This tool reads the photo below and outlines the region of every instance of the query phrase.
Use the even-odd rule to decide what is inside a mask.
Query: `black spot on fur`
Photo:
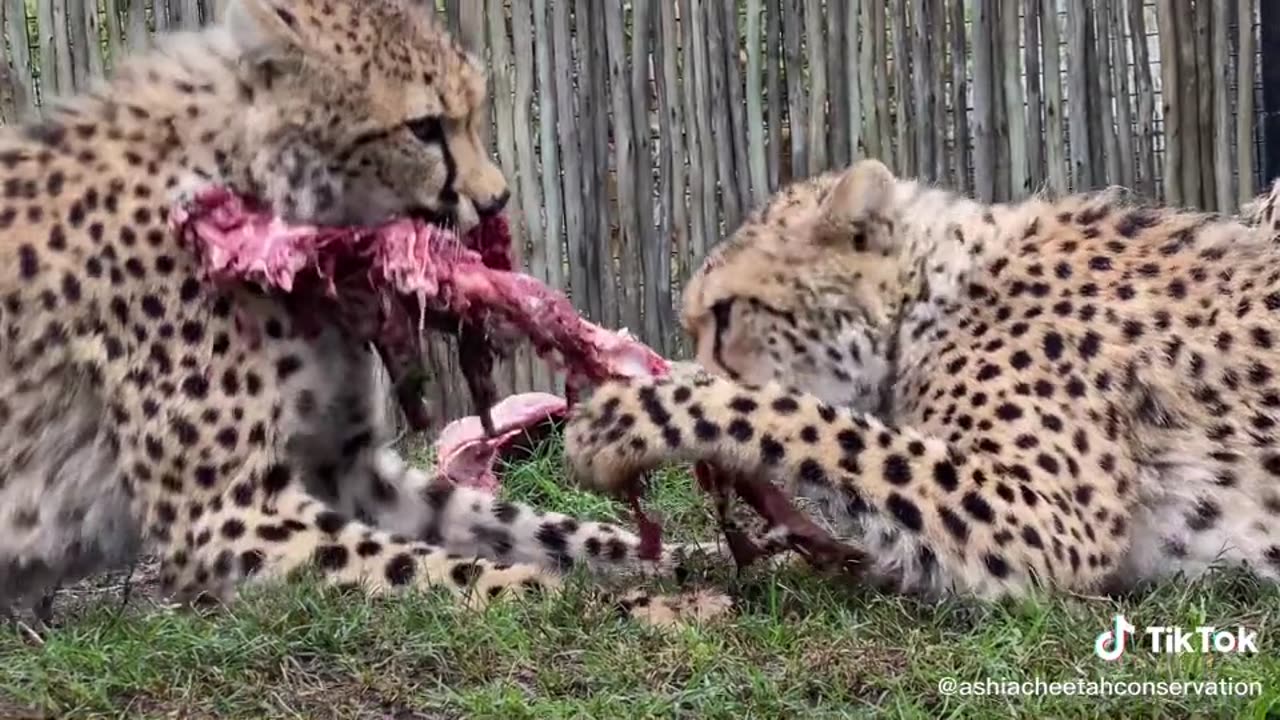
[[[965,493],[961,503],[966,512],[974,518],[984,523],[990,524],[994,522],[995,518],[995,514],[992,508],[981,496],[974,492]]]
[[[895,492],[890,494],[886,502],[886,507],[903,526],[914,532],[920,532],[923,528],[923,520],[921,512],[918,506],[910,500]]]
[[[414,559],[409,553],[398,553],[387,562],[385,569],[385,575],[388,582],[395,586],[404,586],[413,580],[416,570]]]
[[[962,543],[967,541],[969,537],[969,528],[966,522],[949,509],[945,507],[940,507],[938,511],[941,520],[944,526],[950,534]]]
[[[315,552],[315,559],[318,566],[326,570],[339,570],[346,566],[349,554],[346,548],[340,545],[332,544],[319,546]]]
[[[468,587],[478,577],[483,573],[482,567],[477,562],[465,562],[456,564],[450,571],[450,577],[455,584],[461,587]]]

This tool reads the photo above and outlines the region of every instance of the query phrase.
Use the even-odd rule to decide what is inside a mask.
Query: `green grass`
[[[121,612],[116,598],[89,600],[64,609],[63,622],[38,644],[22,632],[0,631],[0,718],[38,707],[57,716],[200,717],[574,718],[987,717],[1280,717],[1280,654],[1271,636],[1280,617],[1280,592],[1240,574],[1223,574],[1210,582],[1174,583],[1119,602],[1061,596],[994,605],[969,602],[930,604],[836,585],[795,570],[749,572],[739,577],[731,569],[711,568],[696,582],[729,591],[739,606],[729,619],[665,632],[621,618],[581,576],[560,597],[500,603],[479,614],[461,611],[435,595],[373,601],[304,584],[250,592],[229,609],[200,614],[161,608],[137,599]],[[1133,650],[1113,664],[1093,656],[1093,641],[1118,609],[1136,624],[1245,626],[1260,631],[1258,656],[1158,655]],[[1248,697],[1195,695],[946,695],[938,689],[945,677],[965,681],[1232,681],[1255,683],[1261,694]],[[506,473],[506,491],[511,497],[586,516],[625,521],[625,512],[606,500],[565,488],[554,448],[546,448]],[[655,504],[679,537],[708,536],[708,513],[684,476],[672,472],[657,482]]]

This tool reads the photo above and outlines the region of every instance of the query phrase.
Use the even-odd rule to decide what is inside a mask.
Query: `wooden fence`
[[[1124,185],[1147,197],[1229,212],[1257,188],[1257,0],[439,0],[422,8],[439,15],[491,68],[494,151],[513,186],[521,259],[528,271],[567,292],[586,316],[611,327],[627,327],[668,356],[685,354],[675,317],[680,288],[705,253],[780,184],[867,156],[879,157],[902,174],[920,176],[991,201],[1017,198],[1042,188],[1058,191]],[[154,32],[209,23],[226,0],[1,0],[8,65],[0,90],[0,113],[7,122],[38,109],[45,95],[73,91]],[[432,349],[440,380],[436,406],[450,417],[471,411],[447,341]],[[543,365],[522,355],[501,369],[503,391],[554,386]]]

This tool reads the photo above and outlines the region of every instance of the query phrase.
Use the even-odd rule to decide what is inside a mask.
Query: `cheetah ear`
[[[288,8],[290,0],[230,0],[224,11],[223,24],[240,49],[242,64],[257,75],[265,75],[269,79],[299,65],[303,40],[297,15]]]
[[[878,160],[866,159],[854,164],[846,170],[828,195],[821,208],[816,230],[818,241],[824,244],[853,244],[855,250],[879,249],[888,250],[892,244],[891,227],[885,224],[892,202],[897,179],[888,167]]]

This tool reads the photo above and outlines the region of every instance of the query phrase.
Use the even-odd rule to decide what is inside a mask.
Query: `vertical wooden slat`
[[[779,189],[782,175],[781,171],[785,98],[781,71],[782,49],[782,0],[766,0],[765,5],[766,20],[765,25],[766,81],[767,105],[766,110],[768,146],[767,157],[768,193]]]
[[[519,171],[515,136],[513,95],[514,83],[510,42],[507,30],[507,19],[504,0],[488,0],[485,4],[485,28],[488,36],[490,83],[498,160],[513,196],[518,193]],[[513,391],[528,389],[531,383],[529,357],[521,348],[499,367]],[[518,268],[523,262],[525,228],[518,223],[514,227],[513,249]],[[517,217],[521,214],[515,201],[508,206],[508,213]]]
[[[937,30],[928,26],[927,0],[911,0],[910,6],[911,16],[910,41],[913,118],[919,121],[930,121],[932,114],[929,102],[931,92],[931,80],[929,76],[933,71],[929,56],[928,35]],[[920,178],[929,181],[937,180],[933,175],[933,131],[926,126],[915,131],[914,155],[918,163],[916,173]]]
[[[911,110],[910,93],[911,79],[910,70],[908,17],[904,0],[892,0],[892,54],[894,70],[893,88],[895,141],[897,156],[896,172],[906,176],[915,176],[918,172],[915,155],[914,139],[915,133],[914,118]]]
[[[4,54],[0,58],[0,116],[0,120],[7,124],[14,123],[17,115],[18,97],[21,86],[20,77],[16,71],[16,64],[10,65],[9,59],[13,54],[11,50],[13,43],[8,36],[6,19],[10,9],[6,6],[0,3],[0,26],[5,32],[4,43],[0,48]]]
[[[1003,96],[1008,137],[1010,176],[1010,199],[1019,199],[1026,196],[1031,190],[1028,180],[1027,163],[1027,128],[1022,80],[1022,66],[1018,46],[1022,35],[1019,24],[1020,1],[1016,0],[1002,0],[1000,15],[1000,41],[1003,75]]]
[[[714,245],[721,237],[719,218],[720,205],[717,201],[717,191],[719,180],[717,149],[718,139],[713,131],[713,113],[718,104],[711,91],[711,56],[708,50],[708,18],[702,3],[693,0],[690,13],[695,63],[695,94],[699,124],[700,149],[701,153],[699,170],[702,181],[702,212],[708,246]]]
[[[1102,100],[1100,89],[1101,62],[1096,41],[1097,33],[1092,0],[1085,0],[1086,10],[1083,15],[1083,25],[1085,40],[1084,81],[1089,91],[1085,98],[1087,107],[1086,114],[1089,131],[1089,171],[1094,186],[1099,187],[1106,183],[1106,162]]]
[[[1144,197],[1153,200],[1158,197],[1158,190],[1156,185],[1154,139],[1155,98],[1146,33],[1145,8],[1143,0],[1129,0],[1129,27],[1135,74],[1135,93],[1137,97],[1136,133],[1135,142],[1138,156],[1137,173],[1137,188]]]
[[[872,14],[872,31],[875,92],[878,121],[878,156],[888,167],[897,167],[896,150],[893,146],[893,129],[890,111],[891,84],[889,78],[888,53],[888,27],[886,15],[886,2],[871,2]]]
[[[654,237],[654,217],[653,158],[651,145],[650,96],[650,50],[654,16],[652,0],[632,0],[632,21],[631,81],[630,85],[632,126],[634,141],[635,202],[633,209],[637,216],[634,252],[643,275],[644,329],[645,339],[663,354],[670,352],[666,346],[669,318],[660,298],[669,294],[670,237]],[[659,251],[660,243],[666,246],[667,252]]]
[[[43,109],[50,100],[61,92],[59,85],[58,66],[59,53],[57,36],[51,29],[57,26],[54,20],[54,4],[64,0],[37,0],[36,11],[36,27],[40,37],[40,104]],[[63,32],[64,44],[67,33]]]
[[[202,15],[203,11],[201,7],[200,0],[181,0],[181,28],[188,30],[194,30],[199,28],[203,24],[203,19]]]
[[[784,0],[784,14],[783,18],[789,127],[790,134],[791,168],[792,177],[799,178],[808,174],[810,151],[809,147],[807,110],[808,104],[803,69],[802,41],[805,33],[803,21],[803,0]]]
[[[1027,160],[1029,189],[1036,192],[1043,186],[1045,179],[1044,159],[1045,155],[1042,113],[1043,105],[1040,88],[1040,0],[1027,0],[1023,6],[1024,21],[1023,25],[1024,41],[1023,56],[1025,69],[1027,120]]]
[[[849,89],[856,81],[855,65],[845,61],[847,19],[857,8],[850,8],[848,2],[832,3],[827,4],[824,79],[828,85],[827,100],[827,129],[828,143],[826,168],[843,167],[850,162],[850,120]]]
[[[1006,64],[1003,52],[1003,42],[1001,36],[1001,5],[1006,0],[997,0],[993,4],[993,29],[990,41],[992,49],[993,97],[992,95],[994,146],[996,155],[995,168],[995,199],[999,202],[1009,201],[1011,190],[1011,172],[1008,116],[1005,100],[1004,68]]]
[[[929,103],[931,118],[929,131],[934,135],[933,166],[932,176],[941,182],[946,180],[948,169],[946,133],[947,123],[947,83],[950,77],[947,65],[948,52],[947,45],[945,0],[927,0],[927,12],[928,24],[933,30],[928,37],[931,77]]]
[[[984,202],[994,202],[996,191],[996,166],[994,96],[994,63],[992,55],[993,14],[996,0],[976,0],[972,39],[974,121],[972,129],[973,144],[974,196]]]
[[[1041,55],[1044,85],[1044,115],[1046,170],[1046,183],[1051,193],[1060,194],[1067,192],[1069,188],[1067,157],[1063,121],[1063,98],[1060,71],[1060,43],[1061,39],[1057,0],[1042,0],[1040,16],[1041,44]]]
[[[1096,54],[1099,61],[1095,80],[1098,91],[1090,110],[1097,113],[1102,132],[1104,159],[1105,182],[1112,185],[1122,184],[1117,133],[1115,123],[1113,66],[1120,61],[1112,55],[1109,29],[1111,13],[1110,0],[1095,0],[1096,15],[1094,43],[1097,49]],[[1102,181],[1101,171],[1096,171],[1097,180]]]
[[[845,14],[843,65],[847,74],[847,105],[845,115],[848,128],[849,144],[849,161],[856,161],[866,155],[863,133],[863,105],[864,101],[863,90],[867,78],[860,54],[860,41],[863,25],[862,21],[864,4],[862,0],[851,0]]]
[[[122,58],[122,53],[126,51],[123,44],[122,17],[120,6],[120,0],[104,0],[105,18],[107,41],[107,56],[104,71],[118,66]]]
[[[1237,0],[1238,41],[1237,48],[1237,102],[1236,131],[1239,204],[1243,204],[1255,196],[1254,165],[1254,94],[1255,64],[1254,7],[1253,0]]]
[[[954,145],[951,150],[954,160],[957,190],[966,194],[970,193],[971,141],[969,122],[969,101],[967,24],[965,16],[966,0],[948,0],[950,9],[949,28],[951,39],[951,99]]]
[[[685,159],[691,154],[685,144],[684,129],[685,125],[684,108],[680,98],[679,39],[675,1],[663,0],[658,4],[658,30],[655,34],[657,41],[655,56],[661,60],[656,74],[660,130],[660,196],[663,209],[658,241],[669,251],[669,243],[674,239],[676,259],[674,268],[668,271],[667,286],[668,296],[664,298],[665,311],[672,312],[672,304],[690,271],[690,225],[688,209],[686,205],[686,180]],[[668,327],[668,332],[675,341],[675,327]],[[674,278],[676,284],[674,294],[671,284]],[[658,249],[648,249],[650,253]]]
[[[134,52],[144,50],[150,45],[150,34],[146,17],[144,3],[138,0],[130,0],[128,4],[127,17],[125,29],[126,34],[125,38],[127,46]]]
[[[88,79],[97,79],[103,77],[105,65],[103,60],[102,49],[101,17],[99,13],[98,0],[85,0],[86,12],[82,19],[84,30],[84,34],[89,43],[85,50],[87,65]],[[107,4],[107,10],[110,11],[110,0],[104,0]]]
[[[515,103],[512,98],[516,82],[511,56],[511,42],[507,34],[507,12],[504,0],[487,0],[485,16],[488,32],[490,87],[493,93],[494,134],[497,138],[498,162],[514,196],[520,195],[520,162],[516,148]],[[517,351],[511,358],[507,371],[512,389],[529,389],[532,383],[529,356],[523,351]],[[512,244],[518,266],[524,263],[525,243],[529,229],[523,223],[513,223],[513,236]],[[517,209],[515,216],[523,217]]]
[[[555,89],[558,122],[556,127],[561,158],[566,255],[572,299],[579,311],[590,312],[587,265],[580,251],[584,244],[596,241],[585,233],[582,164],[583,153],[579,143],[583,120],[575,115],[575,78],[577,71],[574,60],[570,20],[571,1],[566,0],[553,0],[551,4],[551,29],[553,46]],[[463,25],[467,25],[467,3],[463,7]]]
[[[711,96],[710,108],[716,166],[719,178],[720,204],[725,234],[730,233],[739,221],[741,209],[738,200],[734,158],[735,145],[730,113],[726,106],[728,91],[724,58],[725,48],[724,23],[722,15],[723,3],[712,0],[704,5],[704,18],[707,35],[708,78]]]
[[[622,319],[612,246],[613,226],[613,206],[608,193],[609,179],[608,171],[610,154],[608,110],[611,104],[608,89],[608,40],[602,4],[586,0],[577,7],[582,11],[590,4],[590,9],[583,15],[589,19],[589,29],[586,34],[590,48],[590,59],[591,133],[594,158],[592,192],[592,206],[597,225],[594,237],[595,253],[598,264],[593,269],[600,284],[601,318],[610,327],[620,327]]]
[[[681,99],[686,120],[686,134],[689,163],[689,199],[691,235],[690,266],[696,266],[705,256],[707,250],[717,239],[712,233],[710,198],[706,195],[707,174],[709,170],[704,161],[705,153],[703,145],[709,141],[702,131],[704,121],[702,96],[697,80],[700,70],[696,34],[700,24],[694,19],[697,11],[692,8],[692,0],[681,0],[678,6],[683,64],[681,87]]]
[[[1229,29],[1233,7],[1230,2],[1215,2],[1212,9],[1212,60],[1208,66],[1213,75],[1213,104],[1215,108],[1213,158],[1216,188],[1216,208],[1222,212],[1234,213],[1237,208],[1232,164],[1236,159],[1232,152],[1232,134],[1235,129],[1231,118]],[[1245,23],[1249,18],[1242,18]]]
[[[461,5],[465,2],[462,0],[444,0],[444,22],[449,32],[456,35],[460,28]],[[435,0],[428,0],[428,4],[435,5]],[[467,2],[472,2],[475,0],[465,0]]]
[[[581,297],[574,299],[594,322],[608,324],[602,301],[603,284],[599,271],[602,249],[607,243],[606,236],[600,233],[599,215],[603,212],[598,197],[596,144],[594,138],[598,99],[593,83],[593,78],[597,71],[592,62],[593,40],[591,30],[591,0],[574,0],[572,8],[572,28],[570,39],[577,62],[574,88],[578,127],[573,129],[579,137],[579,153],[580,183],[577,191],[581,198],[581,238],[567,237],[568,252],[577,273],[570,277],[575,288],[581,287]]]
[[[616,185],[617,195],[619,243],[617,253],[620,259],[622,318],[624,326],[637,334],[643,332],[641,312],[641,294],[636,282],[640,270],[635,246],[639,232],[635,184],[636,174],[636,156],[627,68],[627,47],[622,5],[618,3],[605,3],[606,35],[608,39],[608,54]]]
[[[66,0],[66,15],[67,53],[63,58],[70,69],[72,78],[72,89],[77,92],[85,88],[90,74],[89,67],[89,45],[86,22],[90,0]]]
[[[805,38],[808,60],[809,89],[808,128],[809,151],[807,167],[810,176],[828,168],[828,158],[826,108],[828,91],[823,27],[824,21],[819,0],[806,0],[804,15]]]
[[[539,128],[539,146],[544,219],[543,236],[534,238],[535,248],[534,257],[542,260],[541,276],[551,287],[561,289],[565,288],[563,264],[564,221],[561,180],[560,153],[557,131],[559,109],[556,99],[557,88],[556,65],[558,61],[553,52],[548,0],[533,0],[533,23],[535,60],[537,68],[537,89]],[[457,8],[459,15],[454,24],[459,24],[461,9]]]
[[[10,78],[13,88],[13,109],[16,117],[5,117],[6,124],[30,117],[35,106],[35,94],[33,90],[32,59],[30,51],[27,22],[27,9],[25,0],[4,0],[4,27],[13,69]]]
[[[765,145],[764,93],[762,71],[762,54],[764,39],[761,35],[762,15],[763,9],[761,0],[746,0],[746,15],[745,40],[747,59],[745,82],[746,116],[748,147],[748,162],[751,184],[751,201],[752,207],[763,201],[767,195],[770,185]]]
[[[1175,6],[1177,0],[1157,0],[1157,10],[1158,34],[1161,65],[1161,85],[1163,120],[1163,134],[1165,141],[1163,180],[1165,202],[1172,205],[1182,205],[1190,202],[1190,196],[1183,192],[1184,158],[1182,99],[1183,94],[1179,84],[1179,67],[1180,45],[1178,34],[1178,20]]]
[[[865,152],[868,157],[886,161],[885,151],[881,142],[881,128],[880,109],[883,96],[883,84],[880,80],[883,57],[876,54],[879,47],[876,37],[878,31],[883,37],[883,25],[877,26],[876,19],[877,8],[883,11],[883,3],[878,0],[863,0],[862,5],[862,27],[859,60],[859,73],[863,80],[862,94],[865,99],[863,109],[865,133]]]
[[[1067,105],[1072,187],[1077,192],[1093,188],[1093,179],[1090,152],[1090,134],[1088,109],[1089,79],[1086,59],[1088,54],[1088,39],[1085,15],[1089,12],[1085,0],[1071,0],[1066,16],[1068,53],[1073,62],[1069,67]]]
[[[1125,32],[1128,0],[1110,0],[1106,35],[1112,59],[1111,66],[1116,102],[1117,145],[1120,176],[1116,181],[1127,188],[1136,188],[1135,159],[1133,135],[1131,86],[1129,80],[1130,65],[1125,42]]]
[[[542,215],[543,202],[534,141],[534,125],[532,117],[535,79],[537,70],[532,43],[533,34],[531,0],[510,0],[511,33],[514,43],[514,79],[513,122],[515,129],[515,142],[518,161],[517,178],[523,228],[522,239],[529,249],[521,254],[525,257],[525,267],[536,276],[543,275],[545,263],[544,233]],[[528,389],[546,390],[550,379],[544,364],[532,358],[524,368],[517,364],[517,383]]]
[[[1182,133],[1175,135],[1166,135],[1167,138],[1181,142],[1183,155],[1182,174],[1182,189],[1184,202],[1193,207],[1203,207],[1204,201],[1201,179],[1200,126],[1203,119],[1199,116],[1200,88],[1196,59],[1196,34],[1194,9],[1190,2],[1174,2],[1177,13],[1177,27],[1179,78],[1180,102],[1178,106],[1182,119]]]
[[[1212,56],[1211,27],[1214,5],[1221,6],[1227,4],[1218,0],[1197,0],[1194,5],[1195,41],[1195,69],[1198,84],[1196,113],[1199,129],[1199,139],[1198,144],[1202,207],[1207,210],[1221,210],[1217,205],[1214,152],[1214,135],[1222,132],[1217,126],[1213,104],[1217,91],[1214,85],[1219,72],[1211,67]],[[1226,134],[1231,133],[1228,127]]]
[[[724,80],[727,91],[722,97],[728,101],[729,141],[733,171],[729,178],[728,188],[735,193],[735,201],[739,218],[746,213],[751,204],[751,184],[749,170],[748,147],[741,59],[741,31],[738,14],[739,0],[720,0],[718,8],[713,8],[713,13],[718,15],[717,26],[722,30],[720,55],[724,70]],[[730,227],[725,229],[731,232],[734,228]]]

